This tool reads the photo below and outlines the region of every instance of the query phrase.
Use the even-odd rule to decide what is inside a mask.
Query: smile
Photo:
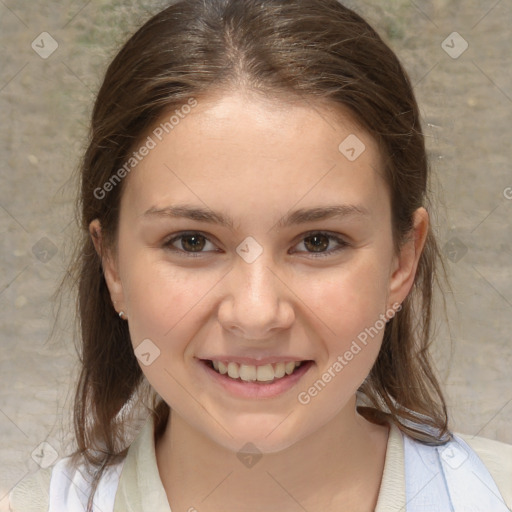
[[[208,381],[234,396],[241,398],[262,399],[276,397],[292,389],[315,364],[312,360],[280,362],[270,364],[254,365],[241,364],[231,361],[208,360],[200,359],[199,363],[206,373]]]
[[[234,380],[239,379],[246,382],[269,382],[282,378],[286,375],[291,375],[297,368],[301,366],[302,361],[281,362],[273,364],[266,364],[258,366],[253,365],[239,364],[235,362],[226,362],[213,360],[208,362],[212,365],[213,369],[222,375],[226,375]]]

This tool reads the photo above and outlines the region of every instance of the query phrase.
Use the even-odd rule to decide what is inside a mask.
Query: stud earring
[[[119,316],[121,319],[125,319],[126,316],[124,312],[122,311],[119,312]]]

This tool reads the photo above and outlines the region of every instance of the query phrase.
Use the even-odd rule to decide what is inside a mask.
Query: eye
[[[303,244],[306,249],[311,249],[312,253],[306,250],[306,252],[314,257],[325,257],[338,252],[351,245],[338,236],[324,232],[311,232],[306,234],[301,243],[296,246]],[[335,241],[339,246],[329,250],[324,250],[328,248],[331,241]]]
[[[210,251],[203,251],[205,245],[209,243],[214,247],[213,243],[209,241],[207,237],[200,233],[196,232],[191,232],[187,233],[182,233],[170,239],[163,244],[164,247],[174,252],[182,254],[184,253],[188,256],[193,257],[199,257],[202,252],[212,252]],[[180,248],[174,245],[178,241]]]
[[[189,232],[187,233],[181,233],[164,242],[163,247],[175,253],[189,257],[200,257],[202,253],[209,252],[217,252],[214,245],[206,236],[199,232]],[[303,244],[307,251],[296,251],[299,252],[305,252],[314,257],[323,257],[331,255],[340,251],[351,245],[338,236],[324,232],[308,232],[303,237],[302,242],[294,247],[297,247]],[[339,246],[326,251],[332,241],[336,242]],[[214,249],[204,250],[208,243]]]

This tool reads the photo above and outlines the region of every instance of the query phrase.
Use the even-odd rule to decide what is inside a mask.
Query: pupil
[[[306,243],[307,246],[307,240],[315,240],[315,241],[312,246],[314,248],[314,252],[321,252],[322,249],[326,249],[328,246],[328,238],[324,235],[315,235],[309,237],[305,239]],[[320,241],[319,243],[319,239],[323,239],[323,243]]]
[[[194,252],[197,250],[201,250],[204,246],[204,239],[201,235],[197,236],[195,235],[191,235],[183,238],[182,243],[182,245],[184,249],[188,248],[184,246],[188,245]],[[187,242],[191,240],[195,240],[196,241],[191,244]]]

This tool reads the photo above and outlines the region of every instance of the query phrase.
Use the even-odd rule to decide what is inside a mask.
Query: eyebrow
[[[283,228],[315,221],[333,218],[341,218],[351,216],[357,216],[366,217],[370,215],[369,210],[361,205],[344,204],[346,205],[331,205],[319,207],[307,208],[299,209],[287,214],[276,223],[274,227]],[[215,212],[205,208],[187,205],[186,204],[167,207],[159,209],[152,207],[143,214],[143,217],[157,217],[184,218],[197,221],[218,224],[233,231],[235,229],[233,219],[219,212]]]

